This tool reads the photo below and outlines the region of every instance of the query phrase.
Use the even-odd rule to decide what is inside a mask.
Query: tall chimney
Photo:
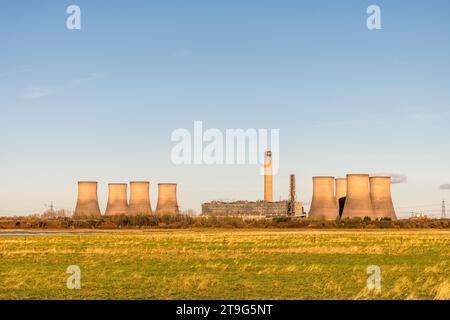
[[[157,214],[179,214],[179,209],[177,201],[177,185],[174,183],[159,183],[158,186],[158,195],[157,210]]]
[[[130,216],[137,215],[151,215],[152,213],[150,202],[149,191],[149,181],[134,181],[130,183],[130,199],[128,209],[126,214]]]
[[[313,193],[310,211],[309,214],[309,218],[314,219],[319,219],[334,220],[339,216],[338,210],[335,199],[334,188],[334,177],[313,177]]]
[[[397,219],[391,195],[391,177],[387,176],[375,176],[370,178],[370,195],[375,218],[390,218],[393,220]]]
[[[78,184],[78,195],[76,207],[74,214],[74,219],[97,219],[101,217],[101,213],[99,207],[97,193],[97,182],[91,181],[79,181]]]
[[[294,216],[297,214],[296,209],[297,211],[296,191],[296,187],[295,176],[296,175],[292,174],[290,176],[290,185],[289,194],[288,211],[288,215],[290,216]]]
[[[347,179],[345,178],[336,178],[335,181],[336,203],[339,210],[339,216],[341,217],[342,215],[346,200],[347,190]]]
[[[370,197],[369,186],[369,174],[348,174],[347,177],[347,192],[346,203],[343,212],[342,217],[343,219],[348,218],[360,217],[361,218],[367,217],[374,218],[373,210]]]
[[[105,213],[106,216],[125,215],[127,214],[128,205],[127,202],[127,184],[121,183],[110,183],[108,186],[108,202],[107,207]]]
[[[267,201],[272,202],[273,200],[273,196],[272,175],[272,153],[271,151],[267,151],[265,152],[264,163],[264,200]]]

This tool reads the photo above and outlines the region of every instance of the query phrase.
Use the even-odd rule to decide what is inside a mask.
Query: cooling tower
[[[267,151],[265,152],[264,163],[264,200],[267,201],[272,202],[273,200],[273,196],[272,175],[272,153],[271,151]]]
[[[150,202],[149,193],[149,182],[145,181],[135,181],[130,183],[130,199],[127,212],[127,215],[131,216],[136,215],[151,215],[152,213]]]
[[[391,177],[379,176],[374,177],[370,177],[370,195],[375,218],[380,218],[387,217],[396,220],[396,215],[391,195]]]
[[[334,177],[313,177],[313,193],[310,211],[309,214],[309,218],[314,219],[318,219],[335,220],[339,214],[335,199],[334,188]]]
[[[80,181],[82,182],[78,182],[78,195],[76,207],[74,214],[74,219],[97,219],[101,217],[101,213],[99,207],[97,193],[97,182]]]
[[[336,202],[337,206],[339,210],[339,215],[341,218],[345,204],[347,192],[347,179],[345,178],[337,178],[336,180],[335,178]]]
[[[369,187],[369,174],[348,174],[347,177],[347,194],[346,201],[342,216],[343,219],[348,218],[360,217],[361,218],[367,217],[374,218],[373,211],[370,198]]]
[[[159,183],[158,186],[158,195],[157,210],[157,214],[178,214],[179,210],[177,202],[177,195],[176,193],[177,185],[173,183]]]
[[[108,186],[108,202],[105,214],[107,216],[122,215],[126,215],[128,207],[127,200],[127,184],[119,183],[110,183]]]

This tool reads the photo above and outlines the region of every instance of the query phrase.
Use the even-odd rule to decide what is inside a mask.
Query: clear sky
[[[175,166],[171,161],[171,133],[178,128],[192,129],[194,120],[201,120],[208,128],[253,128],[280,129],[280,170],[274,181],[274,198],[287,197],[289,174],[296,173],[299,197],[310,203],[313,175],[343,176],[347,173],[390,173],[407,175],[407,182],[393,185],[393,198],[400,216],[423,207],[430,213],[439,214],[441,200],[447,199],[450,207],[450,190],[439,190],[440,185],[450,183],[450,2],[446,0],[414,1],[345,0],[341,1],[80,1],[15,1],[0,3],[0,215],[24,214],[44,210],[52,200],[57,208],[75,209],[77,180],[98,180],[101,210],[105,208],[108,182],[127,182],[131,180],[150,180],[152,206],[156,208],[157,182],[177,182],[180,207],[199,209],[202,202],[217,199],[258,199],[262,197],[262,179],[256,166]],[[81,30],[68,31],[66,7],[74,3],[81,7]],[[366,9],[372,3],[381,7],[382,30],[368,30]]]

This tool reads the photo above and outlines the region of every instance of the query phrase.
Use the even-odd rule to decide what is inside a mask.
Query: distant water
[[[48,231],[50,232],[0,232],[0,236],[22,236],[41,235],[57,235],[76,234],[99,234],[99,232],[52,232]]]

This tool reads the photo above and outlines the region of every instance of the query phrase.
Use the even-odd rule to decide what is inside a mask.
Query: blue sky
[[[288,196],[288,174],[296,173],[300,199],[310,202],[313,175],[343,176],[347,173],[393,173],[407,175],[407,183],[393,185],[393,196],[400,215],[425,207],[430,213],[438,213],[440,202],[446,198],[450,204],[450,191],[439,190],[439,186],[450,182],[450,127],[450,3],[446,1],[346,1],[3,1],[0,6],[0,214],[22,214],[43,210],[51,200],[59,208],[74,209],[78,180],[99,180],[99,201],[104,210],[108,182],[150,179],[152,205],[156,207],[156,183],[161,182],[178,182],[180,207],[199,209],[201,202],[217,199],[257,199],[262,197],[262,181],[256,166],[174,166],[170,160],[171,134],[177,128],[192,129],[194,120],[200,120],[209,128],[280,128],[280,171],[274,181],[276,199]],[[66,27],[66,8],[72,3],[81,6],[82,30],[69,31]],[[380,5],[382,15],[382,30],[369,31],[366,27],[366,9],[371,4]]]

